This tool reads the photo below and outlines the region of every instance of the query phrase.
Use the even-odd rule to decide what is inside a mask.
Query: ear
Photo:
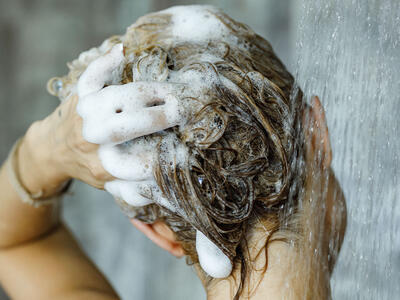
[[[303,123],[305,132],[307,152],[307,160],[316,162],[324,168],[329,168],[331,163],[332,157],[332,152],[330,142],[328,129],[326,121],[325,114],[324,110],[318,97],[314,96],[311,101],[311,106],[307,106],[303,113]]]
[[[169,252],[173,255],[177,257],[181,257],[185,255],[184,251],[180,243],[176,240],[174,232],[162,221],[157,221],[152,224],[147,224],[135,219],[131,219],[131,223],[140,231],[144,234],[152,241],[157,245],[163,249]]]

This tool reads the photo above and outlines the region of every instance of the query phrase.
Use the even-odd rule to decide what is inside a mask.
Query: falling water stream
[[[295,53],[295,75],[308,98],[314,95],[319,95],[326,111],[333,151],[333,166],[346,196],[348,215],[347,231],[340,256],[331,282],[333,299],[399,299],[400,291],[400,205],[397,198],[400,193],[400,159],[399,155],[400,141],[400,5],[399,0],[352,0],[342,1],[308,0],[299,2],[294,12],[297,18],[295,33],[296,38]]]

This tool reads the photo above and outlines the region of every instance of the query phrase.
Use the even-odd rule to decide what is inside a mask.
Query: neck
[[[267,238],[265,226],[260,223],[256,224],[247,235],[249,251],[246,258],[249,266],[245,282],[242,288],[240,299],[306,299],[330,299],[329,277],[344,234],[343,214],[337,214],[338,208],[343,206],[343,197],[339,186],[332,171],[328,170],[324,176],[315,176],[315,172],[307,176],[305,191],[298,218],[303,234],[296,238],[296,242],[286,233],[278,232],[277,235],[281,235],[290,242],[284,242],[274,235],[274,241],[268,242],[266,247]],[[207,291],[207,299],[233,299],[240,285],[241,271],[240,266],[235,266],[234,271],[227,279],[213,279],[209,283],[200,267],[196,266],[197,272]],[[327,246],[333,237],[340,244],[333,247],[336,251],[330,254]]]

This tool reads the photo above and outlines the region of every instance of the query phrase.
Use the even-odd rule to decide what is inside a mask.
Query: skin
[[[311,239],[304,239],[295,247],[283,242],[271,242],[268,247],[268,270],[264,273],[256,271],[265,265],[265,255],[257,255],[263,246],[264,230],[257,225],[248,235],[250,252],[249,256],[256,268],[252,272],[251,280],[246,284],[242,298],[261,299],[326,299],[330,298],[329,278],[344,235],[345,225],[345,207],[343,195],[330,167],[331,153],[324,113],[318,98],[313,98],[311,107],[305,113],[304,121],[306,126],[308,174],[306,182],[307,190],[300,216],[300,223],[305,232],[314,232]],[[38,208],[22,203],[10,183],[4,164],[0,171],[0,188],[2,192],[0,211],[0,283],[12,299],[118,299],[118,295],[100,272],[83,252],[59,217],[59,208],[56,204]],[[19,177],[25,188],[33,194],[41,190],[48,196],[55,194],[68,179],[75,178],[102,190],[105,182],[114,178],[103,169],[97,155],[97,145],[86,142],[82,137],[82,120],[76,113],[77,95],[62,103],[49,117],[31,125],[23,139],[17,155]],[[132,219],[132,224],[150,238],[154,243],[178,257],[184,256],[184,252],[170,228],[161,221],[148,225]],[[238,285],[238,269],[228,278],[205,284],[205,277],[199,266],[195,266],[207,292],[208,299],[231,299]],[[322,193],[324,185],[328,188],[328,193]],[[320,249],[319,254],[313,255],[315,249]],[[333,241],[333,247],[328,248],[328,244]]]
[[[302,201],[302,208],[299,214],[299,223],[304,232],[296,246],[290,246],[287,242],[276,241],[268,243],[268,268],[265,273],[257,270],[263,270],[266,262],[264,253],[265,237],[265,228],[257,226],[248,233],[249,254],[245,257],[251,261],[254,267],[250,275],[250,279],[245,285],[241,299],[330,299],[331,295],[329,279],[332,272],[344,237],[346,226],[346,208],[344,195],[336,178],[331,168],[332,154],[324,111],[318,97],[314,97],[311,102],[311,106],[306,109],[303,120],[305,127],[307,169],[305,195]],[[174,255],[180,257],[183,251],[173,234],[166,224],[159,222],[150,225],[142,223],[136,220],[131,220],[132,224],[159,246]],[[226,280],[213,280],[210,284],[206,284],[206,276],[199,266],[195,264],[195,269],[207,292],[207,299],[232,299],[239,285],[240,270],[236,269]],[[311,238],[308,238],[311,231]]]

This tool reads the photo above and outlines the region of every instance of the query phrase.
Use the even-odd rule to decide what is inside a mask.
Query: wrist
[[[43,120],[32,124],[23,139],[18,150],[18,172],[23,186],[33,195],[43,192],[43,197],[51,196],[59,191],[66,181],[70,179],[63,171],[57,162],[57,155],[51,144],[51,138],[46,132],[43,127]]]

